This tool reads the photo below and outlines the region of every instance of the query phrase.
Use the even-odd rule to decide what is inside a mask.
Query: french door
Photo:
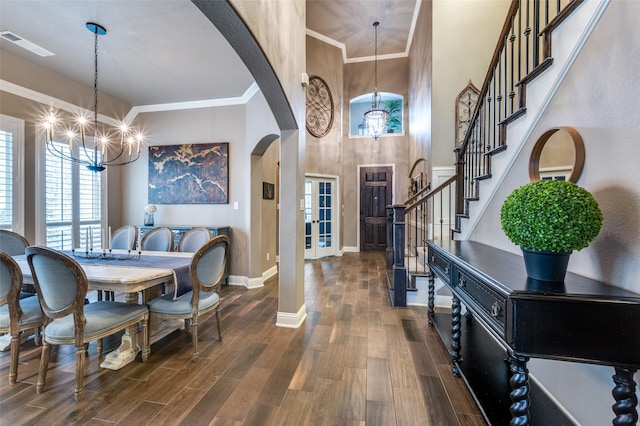
[[[335,178],[306,177],[305,182],[305,208],[304,212],[305,220],[305,258],[315,258],[335,255],[337,252],[337,242],[336,234],[337,230],[336,221],[337,187]]]

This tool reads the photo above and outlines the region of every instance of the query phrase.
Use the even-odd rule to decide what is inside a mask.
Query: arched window
[[[381,101],[380,108],[388,111],[387,125],[384,134],[403,134],[403,124],[404,100],[403,96],[397,94],[386,92],[378,92],[381,96]],[[361,95],[350,100],[350,127],[349,136],[361,136],[368,135],[366,127],[364,125],[364,114],[371,109],[373,92]]]

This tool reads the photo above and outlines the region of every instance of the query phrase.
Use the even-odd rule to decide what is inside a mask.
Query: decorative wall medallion
[[[319,77],[314,76],[309,79],[309,84],[306,90],[306,128],[312,135],[319,138],[327,135],[332,126],[334,110],[332,96],[329,88],[326,82]]]
[[[479,91],[470,80],[468,86],[460,92],[456,99],[456,137],[455,142],[457,147],[460,147],[464,140],[468,126],[478,100]]]

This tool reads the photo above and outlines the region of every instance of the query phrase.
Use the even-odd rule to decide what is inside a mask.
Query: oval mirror
[[[573,127],[558,127],[547,130],[536,142],[533,148],[529,164],[529,175],[531,181],[537,181],[543,179],[565,180],[576,183],[581,173],[584,163],[585,154],[583,141],[579,133]]]

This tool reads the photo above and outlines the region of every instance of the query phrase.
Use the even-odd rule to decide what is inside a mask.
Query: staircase
[[[456,173],[436,188],[427,187],[404,202],[404,241],[397,241],[398,231],[393,234],[388,246],[404,247],[404,255],[406,278],[396,278],[402,275],[395,270],[393,292],[418,291],[430,273],[424,251],[427,240],[435,238],[468,239],[499,186],[533,130],[610,1],[604,0],[512,0],[473,114],[463,141],[456,149]],[[420,297],[407,292],[405,299],[410,304],[427,304],[426,291],[419,291]],[[395,261],[394,269],[402,267]]]

